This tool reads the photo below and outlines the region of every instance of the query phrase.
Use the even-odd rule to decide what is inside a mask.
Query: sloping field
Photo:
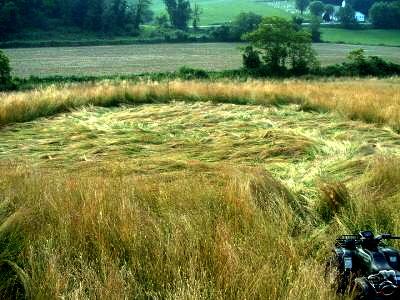
[[[322,36],[322,40],[337,43],[359,44],[366,45],[375,45],[400,46],[400,30],[392,29],[393,30],[377,29],[370,29],[356,30],[337,28],[321,28]]]
[[[398,79],[325,82],[305,82],[299,81],[230,83],[184,82],[130,84],[126,83],[102,83],[95,86],[83,85],[4,95],[0,108],[0,263],[6,261],[9,267],[0,272],[0,292],[6,295],[28,292],[35,297],[107,299],[113,298],[218,299],[333,299],[335,295],[330,277],[324,276],[324,267],[336,235],[367,228],[378,231],[400,232],[400,136],[397,130],[400,94]]]
[[[12,49],[5,49],[4,52],[9,56],[14,75],[21,77],[37,76],[42,77],[57,75],[63,76],[96,75],[135,74],[146,72],[157,72],[174,71],[183,66],[187,66],[209,70],[215,70],[236,69],[242,66],[240,47],[244,47],[245,44],[235,43],[210,43],[188,44],[179,44],[128,45],[81,47],[72,47]],[[366,46],[331,44],[315,44],[314,46],[322,65],[344,62],[350,51],[361,48],[365,49],[366,55],[375,55],[400,64],[400,47]]]
[[[289,18],[291,14],[282,9],[276,8],[266,1],[246,0],[199,0],[195,2],[202,8],[202,14],[200,20],[200,24],[203,25],[222,24],[233,20],[237,15],[243,12],[253,12],[263,16],[277,16]],[[164,4],[162,0],[155,0],[152,7],[156,14],[157,15],[166,13]]]

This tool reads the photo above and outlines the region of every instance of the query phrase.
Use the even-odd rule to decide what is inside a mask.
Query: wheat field
[[[209,82],[189,81],[127,83],[109,82],[51,87],[25,92],[1,94],[0,108],[0,291],[6,298],[67,299],[337,299],[330,274],[325,274],[325,266],[336,235],[366,229],[382,232],[400,233],[400,190],[399,79],[384,80],[290,81]]]

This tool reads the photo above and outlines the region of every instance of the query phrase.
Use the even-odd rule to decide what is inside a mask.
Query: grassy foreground
[[[174,100],[189,101],[210,101],[218,103],[251,104],[265,105],[278,104],[299,104],[303,110],[330,111],[336,111],[350,118],[378,124],[386,124],[398,132],[400,128],[400,99],[399,78],[384,80],[368,79],[364,80],[304,81],[289,80],[281,81],[256,81],[240,82],[222,81],[218,82],[198,81],[188,81],[152,82],[133,83],[126,81],[107,81],[91,84],[85,84],[62,87],[52,86],[44,89],[27,92],[19,92],[3,94],[0,104],[0,126],[15,122],[24,122],[66,111],[87,105],[108,107],[123,104],[166,103]]]
[[[398,80],[372,80],[312,82],[299,81],[230,83],[182,82],[133,84],[125,82],[50,88],[30,92],[3,94],[0,109],[0,282],[1,295],[22,295],[24,289],[34,298],[115,299],[128,298],[149,299],[332,299],[336,297],[329,277],[324,275],[324,265],[336,235],[367,228],[379,231],[400,232],[400,153],[399,134],[392,129],[398,127],[399,97]]]

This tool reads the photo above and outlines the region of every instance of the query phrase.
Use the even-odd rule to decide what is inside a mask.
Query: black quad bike
[[[400,239],[400,237],[387,234],[383,234],[376,236],[370,231],[363,231],[356,235],[344,235],[337,238],[332,258],[328,264],[329,270],[336,269],[336,283],[338,287],[338,293],[343,294],[348,292],[357,299],[400,299],[400,251],[385,245],[382,240],[387,240]]]

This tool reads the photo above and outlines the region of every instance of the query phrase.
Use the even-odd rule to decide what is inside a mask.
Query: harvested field
[[[10,57],[13,74],[20,77],[38,76],[42,77],[58,75],[63,76],[95,75],[134,74],[146,72],[157,72],[174,71],[183,66],[187,66],[209,70],[216,70],[233,69],[241,67],[241,56],[239,48],[246,44],[237,43],[200,43],[196,44],[169,44],[104,46],[84,47],[33,48],[21,49],[5,49],[4,52]],[[366,46],[331,44],[315,44],[314,47],[323,65],[343,62],[350,51],[361,47],[366,50],[366,55],[375,55],[400,64],[400,47]]]

